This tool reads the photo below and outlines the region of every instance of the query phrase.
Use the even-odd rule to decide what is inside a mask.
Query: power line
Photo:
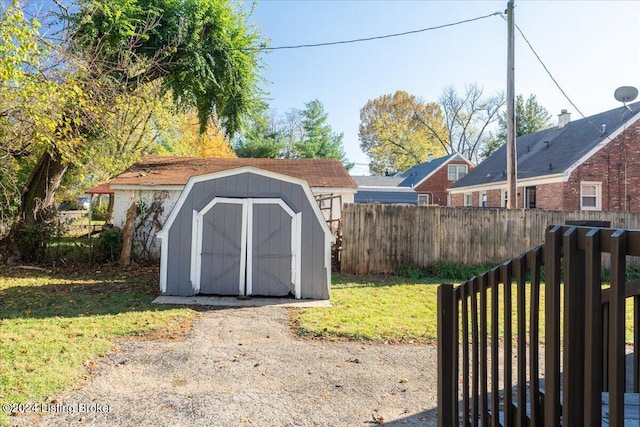
[[[215,47],[214,50],[227,50],[250,51],[263,51],[265,52],[279,50],[288,50],[320,47],[358,43],[405,36],[456,26],[481,20],[496,16],[501,16],[503,12],[495,12],[490,14],[446,24],[421,29],[370,37],[335,41],[307,44],[289,45],[270,47],[265,45],[248,47]],[[59,39],[48,38],[54,41],[63,41]]]
[[[503,12],[495,12],[490,14],[473,18],[437,26],[403,32],[371,37],[346,40],[308,44],[290,45],[271,47],[263,46],[244,48],[237,48],[240,50],[254,50],[267,51],[291,49],[311,48],[318,47],[349,44],[384,39],[405,36],[455,26],[480,20],[495,16],[500,16]]]
[[[585,116],[575,104],[569,97],[556,80],[531,44],[518,25],[514,25],[532,52],[543,67],[545,71],[562,94],[583,118],[585,118]]]
[[[514,25],[534,55],[542,66],[545,71],[550,78],[558,89],[575,110],[579,113],[581,117],[587,120],[587,121],[596,132],[602,133],[600,129],[590,120],[589,120],[569,97],[551,73],[546,65],[542,60],[525,35],[518,25]],[[610,136],[606,135],[609,140],[612,140]]]

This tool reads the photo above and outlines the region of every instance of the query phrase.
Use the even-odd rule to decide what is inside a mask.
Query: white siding
[[[145,201],[147,203],[151,203],[158,190],[122,190],[114,189],[114,199],[113,222],[115,226],[123,227],[126,219],[126,213],[134,198]],[[171,210],[179,198],[181,191],[179,190],[170,190],[166,192],[167,196],[163,204],[164,210],[161,221],[163,223],[169,215]]]
[[[122,190],[114,189],[114,199],[113,222],[114,226],[120,227],[124,227],[126,219],[126,213],[134,198],[148,206],[152,203],[155,197],[160,197],[162,200],[162,212],[158,219],[162,225],[164,224],[177,201],[180,195],[181,191],[177,190],[165,190],[161,191],[155,190]],[[160,243],[154,234],[160,231],[151,229],[153,236],[148,247],[150,252],[159,258],[160,256]],[[143,230],[143,233],[147,233],[151,230]]]

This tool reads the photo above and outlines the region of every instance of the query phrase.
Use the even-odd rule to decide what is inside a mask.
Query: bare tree
[[[300,110],[293,108],[286,112],[281,122],[281,131],[284,137],[285,147],[283,155],[284,158],[296,158],[295,145],[300,143],[304,138],[304,129],[302,125],[301,114]]]
[[[478,161],[481,148],[489,126],[498,120],[500,108],[504,105],[505,99],[502,93],[487,97],[483,97],[483,89],[475,84],[465,86],[464,94],[459,94],[453,86],[447,86],[440,97],[439,102],[444,114],[447,131],[445,138],[430,126],[429,122],[416,111],[416,116],[426,128],[427,127],[448,153],[460,153],[473,161]]]

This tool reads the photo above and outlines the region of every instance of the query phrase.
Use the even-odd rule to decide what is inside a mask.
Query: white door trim
[[[191,270],[191,276],[192,286],[195,294],[199,293],[201,286],[201,267],[202,257],[203,235],[203,217],[217,204],[223,203],[230,204],[240,204],[243,208],[243,220],[245,220],[245,211],[244,207],[245,203],[245,199],[239,199],[220,197],[216,197],[211,201],[199,212],[195,210],[193,212],[194,221],[192,223],[192,237],[196,239],[191,241],[195,243],[195,253],[192,245]],[[244,246],[246,241],[246,223],[242,223],[240,268],[239,283],[244,283],[245,268],[246,262],[246,246]]]
[[[291,267],[291,280],[294,285],[296,299],[301,299],[301,237],[302,213],[296,213],[280,198],[250,198],[242,199],[234,198],[216,197],[200,211],[193,210],[192,233],[191,272],[190,276],[193,288],[196,295],[200,290],[203,237],[203,217],[217,204],[223,203],[232,204],[238,204],[242,206],[241,251],[239,283],[239,295],[251,295],[253,290],[253,266],[252,257],[248,255],[253,253],[253,206],[260,204],[278,205],[291,217],[291,250],[292,254]]]
[[[253,248],[252,244],[253,238],[253,206],[259,204],[265,204],[278,205],[288,214],[291,219],[291,244],[292,258],[291,262],[292,278],[292,282],[294,285],[294,294],[296,299],[301,299],[301,293],[300,281],[301,259],[300,255],[301,249],[301,235],[300,230],[301,220],[296,218],[301,218],[302,213],[296,213],[280,198],[247,198],[250,215],[248,222],[251,226],[248,231],[247,236],[248,247],[247,248],[247,286],[246,295],[252,295],[253,287],[253,272],[252,257],[248,255],[253,253]]]
[[[301,253],[302,239],[301,235],[302,225],[302,213],[298,212],[292,219],[292,226],[291,241],[292,249],[292,282],[295,286],[295,299],[301,299]]]
[[[253,257],[248,254],[253,254],[253,204],[252,199],[247,199],[244,206],[243,219],[246,218],[247,232],[243,243],[246,243],[245,258],[246,256],[246,281],[242,281],[239,283],[240,291],[240,295],[252,295],[253,285]]]

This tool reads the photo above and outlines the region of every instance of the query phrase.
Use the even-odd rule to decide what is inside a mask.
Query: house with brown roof
[[[252,158],[212,158],[190,157],[147,156],[113,179],[109,184],[114,193],[113,223],[117,226],[123,226],[126,218],[126,212],[134,199],[142,206],[142,210],[152,208],[154,212],[150,213],[149,220],[155,227],[150,238],[155,239],[155,233],[161,229],[189,180],[193,177],[212,174],[248,167],[268,173],[272,173],[305,181],[316,198],[323,198],[320,204],[340,198],[342,204],[349,203],[353,203],[357,185],[338,159],[274,159]],[[341,203],[334,203],[331,211],[326,210],[330,206],[320,206],[326,218],[339,219],[341,215]],[[260,193],[267,197],[273,197],[271,188],[260,188]]]

